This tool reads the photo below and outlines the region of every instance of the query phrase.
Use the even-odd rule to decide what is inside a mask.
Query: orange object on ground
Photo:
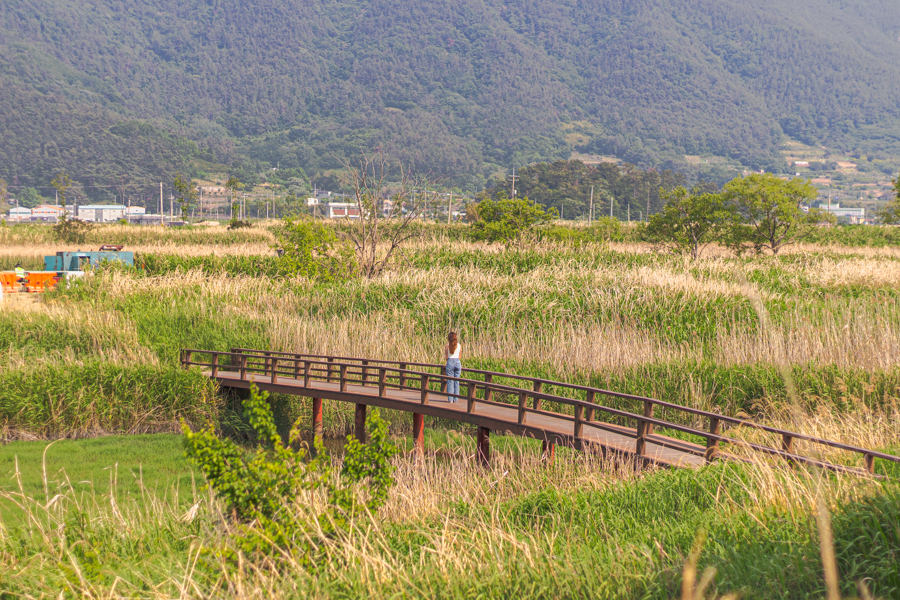
[[[21,290],[16,281],[16,276],[15,272],[10,271],[8,272],[0,272],[0,284],[4,293],[15,293]]]
[[[31,272],[27,273],[27,291],[33,293],[41,293],[55,288],[58,282],[57,272],[53,271],[41,271],[37,272]]]
[[[34,271],[32,272],[26,272],[26,278],[25,290],[30,293],[41,293],[53,289],[57,286],[59,279],[59,274],[54,271]],[[0,285],[5,293],[22,293],[22,285],[18,283],[15,272],[0,272]]]

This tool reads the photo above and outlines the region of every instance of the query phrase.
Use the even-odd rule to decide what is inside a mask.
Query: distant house
[[[810,162],[806,161],[796,161],[792,164],[795,166],[801,167],[808,167]]]

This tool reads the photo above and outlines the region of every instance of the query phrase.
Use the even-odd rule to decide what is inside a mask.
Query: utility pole
[[[630,204],[628,204],[627,207],[627,220],[630,224]]]
[[[591,186],[590,198],[589,219],[589,225],[592,224],[593,212],[593,204],[594,190],[594,186]]]
[[[514,200],[516,196],[515,182],[516,180],[515,168],[513,168],[512,179],[512,185],[511,196]]]
[[[449,196],[448,207],[448,222],[447,220],[448,226],[451,222],[452,204],[452,189]]]
[[[163,185],[161,181],[158,188],[160,188],[159,203],[160,225],[162,222],[164,212],[163,189]]]
[[[613,218],[614,197],[614,196],[610,194],[609,193],[610,203],[610,218]]]

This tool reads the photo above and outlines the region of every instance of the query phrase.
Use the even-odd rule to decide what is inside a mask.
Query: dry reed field
[[[465,366],[512,372],[658,398],[887,452],[900,452],[900,262],[897,248],[806,244],[774,256],[737,256],[715,249],[694,262],[637,241],[574,243],[547,240],[517,251],[466,240],[459,227],[424,229],[381,277],[323,283],[278,275],[273,234],[263,226],[232,232],[215,229],[173,231],[118,226],[93,229],[91,241],[126,242],[139,268],[104,267],[34,304],[5,304],[0,312],[0,426],[7,441],[178,431],[181,418],[194,430],[210,422],[218,432],[244,432],[247,424],[234,400],[219,394],[199,372],[177,366],[180,347],[222,350],[237,347],[439,363],[447,330],[459,331]],[[499,437],[490,470],[475,466],[473,433],[464,426],[429,421],[428,453],[423,461],[403,452],[391,459],[396,479],[383,507],[334,532],[317,515],[325,499],[315,491],[284,504],[303,530],[273,553],[255,553],[234,540],[261,524],[235,524],[218,497],[200,490],[122,498],[114,490],[80,498],[69,485],[53,490],[45,473],[62,473],[67,465],[43,465],[43,474],[10,472],[0,491],[0,588],[16,596],[162,597],[467,597],[751,598],[900,597],[900,491],[893,479],[877,480],[792,469],[766,460],[755,466],[718,463],[696,471],[640,471],[625,460],[560,449],[553,464],[544,463],[533,441]],[[60,250],[39,230],[0,230],[0,259],[31,259]],[[276,418],[303,426],[310,414],[305,399],[272,398]],[[339,437],[352,428],[352,408],[326,405],[326,436]],[[409,417],[385,412],[394,444],[408,446]],[[759,432],[733,430],[735,441],[763,441]],[[826,451],[821,457],[859,467],[841,451]],[[15,483],[30,476],[45,493],[36,495]],[[900,477],[886,464],[879,473]]]

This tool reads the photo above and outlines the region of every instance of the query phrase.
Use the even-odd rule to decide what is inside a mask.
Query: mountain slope
[[[636,163],[673,165],[685,154],[710,153],[734,158],[756,167],[779,167],[778,147],[785,133],[809,143],[823,143],[866,153],[900,150],[900,3],[884,0],[813,0],[788,6],[776,0],[551,0],[411,2],[407,0],[269,0],[248,4],[233,0],[92,0],[9,0],[0,7],[1,140],[0,175],[36,184],[63,165],[84,182],[83,173],[137,172],[145,179],[167,176],[196,154],[229,163],[235,159],[233,143],[246,157],[316,173],[339,165],[339,157],[382,144],[417,168],[451,176],[460,185],[475,186],[496,169],[569,155],[574,140],[580,150],[614,154]],[[155,151],[142,151],[143,130],[122,144],[110,131],[116,123],[146,120]],[[59,131],[94,132],[80,147],[72,138],[52,161],[45,147]]]

